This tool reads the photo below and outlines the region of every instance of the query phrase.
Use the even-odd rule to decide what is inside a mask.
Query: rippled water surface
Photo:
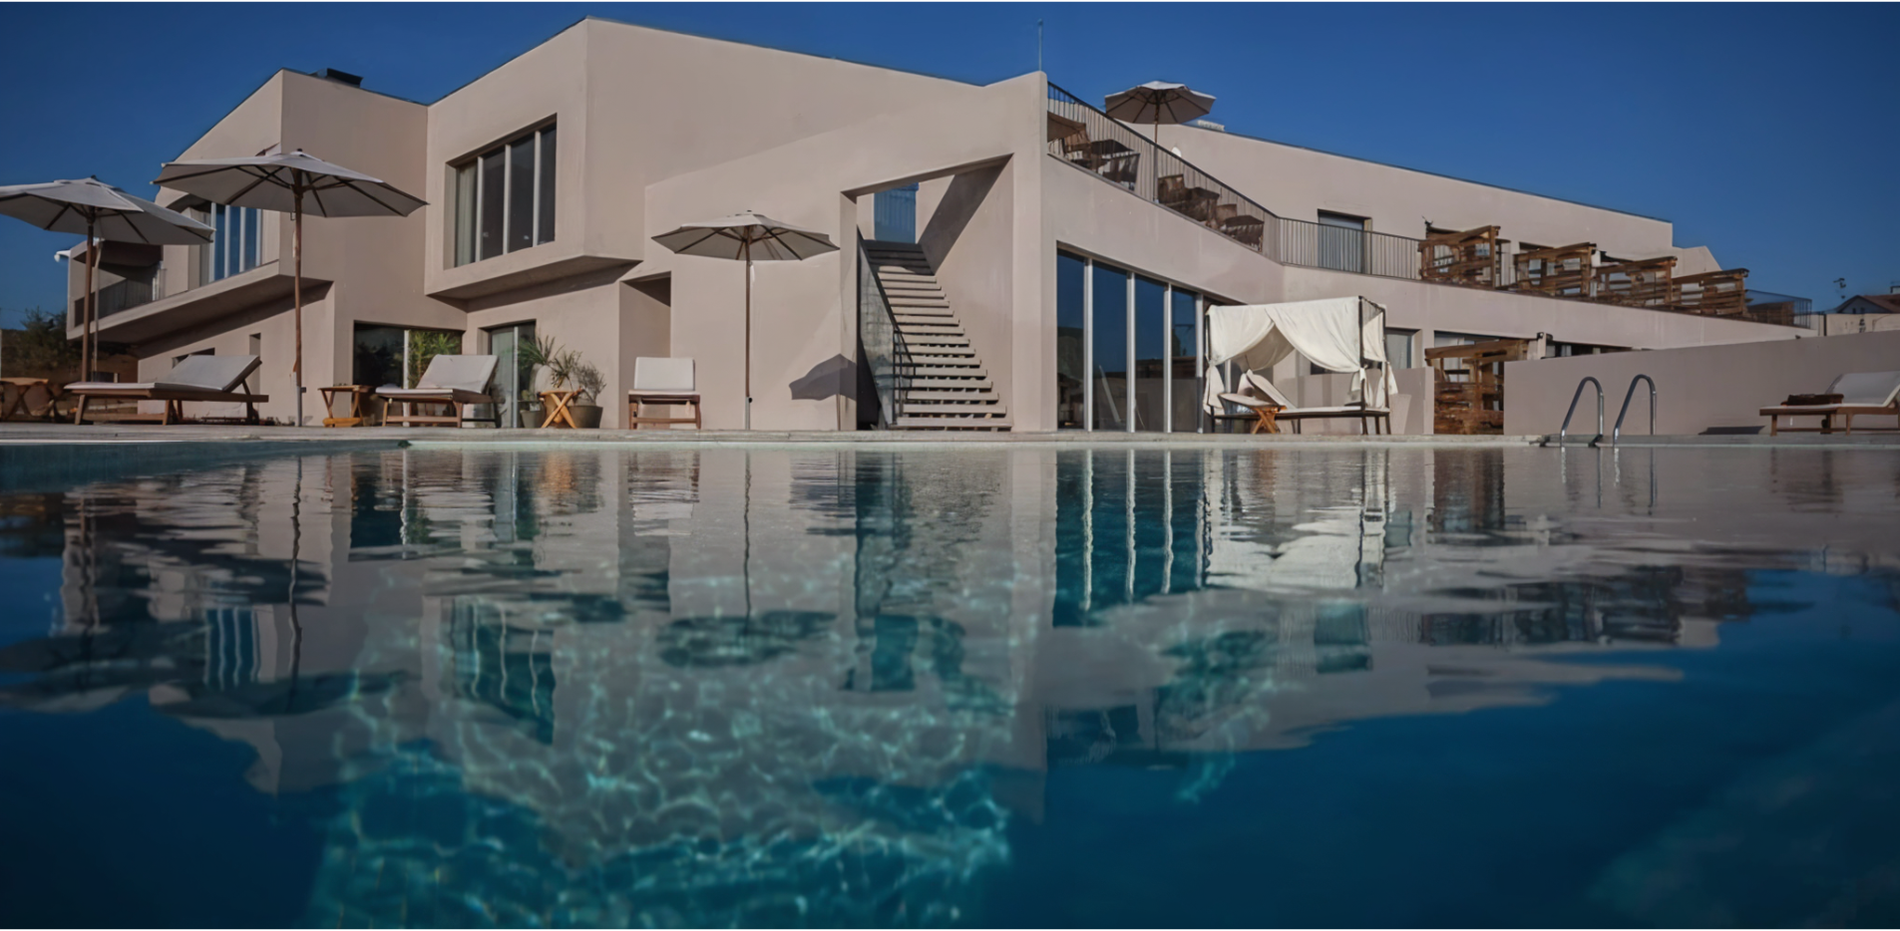
[[[274,459],[0,491],[0,924],[118,925],[1894,925],[1900,912],[1900,457],[1886,451],[1317,448],[1173,451],[1026,447],[864,448],[408,449]]]

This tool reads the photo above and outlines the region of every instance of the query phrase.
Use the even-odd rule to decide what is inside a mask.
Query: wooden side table
[[[547,412],[542,428],[561,426],[578,429],[578,424],[573,420],[573,415],[568,406],[581,392],[577,389],[544,391],[539,393]]]
[[[23,415],[23,419],[32,419],[33,413],[27,402],[28,394],[36,387],[43,388],[48,392],[49,398],[56,400],[57,396],[49,380],[45,378],[27,377],[0,378],[0,421],[13,420],[16,412]]]
[[[375,390],[369,385],[336,385],[318,388],[323,397],[326,416],[321,423],[325,427],[351,427],[363,424],[366,416],[364,409],[365,399],[372,395]],[[350,399],[348,416],[335,416],[334,401],[335,395],[347,393]]]

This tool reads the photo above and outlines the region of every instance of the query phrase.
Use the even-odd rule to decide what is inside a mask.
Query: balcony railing
[[[909,387],[912,358],[903,336],[897,327],[886,293],[868,257],[860,235],[858,239],[859,331],[865,362],[875,386],[879,408],[878,426],[881,430],[891,427],[901,412]]]
[[[1250,249],[1282,263],[1417,280],[1419,240],[1281,217],[1144,135],[1051,83],[1048,88],[1048,152],[1221,234]]]
[[[156,283],[129,279],[125,279],[97,289],[97,312],[100,319],[152,302],[164,296],[161,288]],[[71,320],[77,325],[84,310],[85,302],[83,295],[72,303]]]
[[[1675,279],[1663,268],[1657,281],[1645,276],[1654,260],[1616,263],[1614,269],[1565,268],[1570,277],[1548,276],[1532,255],[1529,271],[1502,249],[1497,227],[1435,235],[1425,240],[1279,216],[1132,128],[1050,82],[1047,92],[1047,152],[1159,206],[1165,207],[1281,264],[1468,286],[1785,325],[1800,325],[1801,306],[1741,307],[1738,298],[1746,270]],[[1720,291],[1696,279],[1720,277]]]

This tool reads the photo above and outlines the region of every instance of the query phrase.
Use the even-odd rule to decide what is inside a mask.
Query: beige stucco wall
[[[646,190],[647,235],[657,235],[680,225],[731,210],[752,209],[791,224],[823,232],[846,249],[798,262],[760,263],[753,293],[754,424],[778,429],[831,430],[847,426],[848,410],[834,399],[792,399],[787,386],[836,358],[855,359],[856,306],[854,234],[862,200],[871,191],[914,180],[961,173],[1008,158],[1020,160],[1039,150],[1042,111],[1040,79],[1034,75],[983,88],[959,87],[934,102],[918,97],[912,105],[829,132],[653,184]],[[673,274],[672,354],[697,359],[707,428],[735,428],[742,422],[745,283],[742,266],[726,260],[652,252],[635,274]],[[1024,277],[1042,274],[1021,262],[1014,268],[1016,295],[1007,324],[966,319],[978,355],[999,357],[978,332],[1006,332],[1019,339],[1024,331]],[[1010,213],[1016,241],[1034,241],[1034,173],[1011,173]],[[1000,197],[994,187],[984,200]]]
[[[1583,376],[1596,376],[1606,391],[1604,432],[1609,432],[1632,378],[1639,373],[1651,375],[1658,391],[1656,434],[1696,434],[1723,427],[1766,428],[1767,420],[1758,414],[1760,408],[1781,403],[1789,394],[1822,392],[1840,373],[1900,370],[1900,331],[1614,354],[1507,363],[1505,434],[1556,434],[1572,396]],[[1625,422],[1625,436],[1647,434],[1647,392],[1640,388]],[[1571,426],[1573,433],[1595,432],[1594,392],[1586,389]],[[1893,427],[1892,417],[1868,420],[1870,426]],[[1811,418],[1800,426],[1817,425]]]

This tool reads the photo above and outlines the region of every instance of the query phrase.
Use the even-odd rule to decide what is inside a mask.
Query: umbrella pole
[[[96,292],[94,283],[97,255],[94,239],[94,222],[89,216],[87,230],[86,298],[82,312],[82,357],[80,361],[80,381],[90,381],[96,366],[96,348],[94,342],[93,323],[96,318]]]
[[[750,257],[750,239],[741,244],[746,264],[745,301],[745,396],[744,429],[750,431],[750,413],[752,405],[751,378],[751,319],[750,315],[752,264]]]
[[[296,416],[295,425],[301,427],[303,423],[303,374],[301,368],[303,353],[302,305],[301,296],[301,256],[303,215],[301,207],[303,192],[299,187],[293,191],[293,267],[294,271],[293,286],[294,301],[295,359],[293,366],[296,400]]]

